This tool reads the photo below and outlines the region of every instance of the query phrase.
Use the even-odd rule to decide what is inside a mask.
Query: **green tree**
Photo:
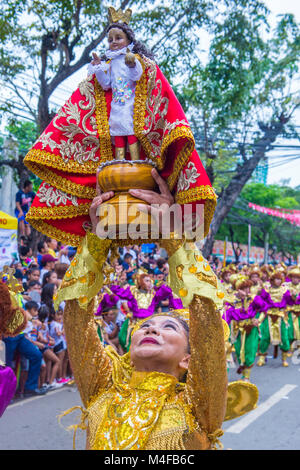
[[[11,119],[9,123],[5,128],[6,133],[10,136],[14,138],[18,143],[18,159],[12,159],[6,160],[0,152],[0,168],[5,165],[12,167],[14,170],[16,182],[17,184],[21,184],[29,177],[29,175],[35,186],[40,182],[39,178],[29,172],[23,163],[24,156],[32,146],[38,136],[36,123],[28,121],[19,121],[15,119]],[[1,146],[3,146],[3,136],[2,138],[2,142]]]
[[[62,0],[58,1],[30,0],[0,0],[0,67],[2,82],[12,95],[2,99],[2,109],[6,112],[14,112],[17,107],[21,112],[24,108],[36,123],[40,133],[48,125],[57,110],[49,107],[49,98],[61,83],[90,62],[92,51],[96,48],[106,49],[107,5],[100,0]],[[194,56],[194,51],[200,40],[197,31],[211,22],[209,15],[213,9],[213,1],[195,0],[182,0],[172,3],[164,1],[158,5],[152,0],[145,2],[141,0],[124,0],[120,2],[112,1],[111,3],[116,9],[120,7],[124,10],[130,6],[135,11],[131,23],[137,34],[137,38],[143,38],[153,50],[167,75],[171,77],[181,67],[187,66]]]
[[[237,247],[241,244],[247,244],[248,240],[248,224],[251,224],[251,245],[264,247],[266,239],[268,239],[270,250],[270,256],[274,258],[275,252],[280,252],[290,259],[292,255],[295,259],[299,253],[300,239],[300,231],[299,227],[285,220],[260,213],[249,208],[248,204],[251,202],[265,207],[283,209],[293,209],[300,210],[300,188],[291,188],[287,186],[274,185],[266,186],[260,183],[250,183],[245,186],[235,204],[231,209],[218,231],[216,237],[221,240],[227,238]]]
[[[279,136],[290,138],[299,137],[293,121],[296,109],[300,106],[299,91],[293,93],[291,85],[298,75],[300,44],[299,28],[292,15],[286,15],[281,17],[274,31],[270,31],[267,22],[267,11],[261,3],[241,1],[234,6],[228,1],[226,11],[218,16],[213,31],[207,60],[205,66],[199,61],[190,70],[190,78],[187,86],[182,91],[182,97],[191,115],[200,156],[204,161],[210,179],[218,194],[218,204],[204,248],[204,253],[207,257],[211,252],[215,235],[239,196],[244,186],[250,179],[256,166],[265,156]]]

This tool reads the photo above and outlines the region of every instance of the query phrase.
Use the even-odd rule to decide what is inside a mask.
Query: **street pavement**
[[[257,409],[239,418],[222,424],[225,433],[221,440],[226,450],[300,450],[300,358],[289,358],[290,366],[286,368],[282,367],[279,353],[277,360],[268,355],[267,364],[260,368],[254,365],[251,378],[252,382],[256,384],[259,390],[259,400]],[[66,427],[78,423],[80,419],[80,411],[78,410],[63,418],[60,426],[57,416],[72,407],[81,405],[80,397],[76,386],[64,386],[63,388],[48,393],[44,396],[29,398],[17,401],[9,406],[0,420],[0,450],[71,450],[73,446],[73,431],[66,431]],[[85,449],[85,432],[78,430],[76,437],[76,449]],[[229,381],[240,380],[235,368],[229,369]]]

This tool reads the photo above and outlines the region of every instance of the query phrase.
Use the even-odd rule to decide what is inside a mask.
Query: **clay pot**
[[[146,214],[138,210],[138,204],[148,204],[143,201],[127,193],[129,189],[142,189],[155,191],[157,187],[156,183],[151,174],[152,169],[155,168],[151,164],[140,161],[129,162],[123,161],[113,161],[104,165],[98,175],[98,181],[102,192],[114,191],[114,197],[100,205],[97,210],[100,225],[107,226],[112,234],[116,234],[117,238],[125,239],[122,234],[127,233],[127,228],[133,223],[138,221],[144,232],[145,238],[149,238],[150,231],[152,222],[150,214]]]
[[[139,189],[156,190],[156,183],[151,174],[153,167],[151,164],[145,163],[129,163],[111,162],[113,163],[103,167],[98,176],[99,185],[103,193],[109,191],[120,192],[126,192],[130,189]]]

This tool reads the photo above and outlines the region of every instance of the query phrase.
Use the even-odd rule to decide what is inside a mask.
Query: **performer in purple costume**
[[[14,270],[6,267],[7,271],[0,274],[0,344],[2,336],[14,336],[19,334],[24,329],[26,322],[26,318],[24,310],[20,307],[17,297],[18,287],[17,280],[12,275]],[[14,372],[10,367],[6,367],[4,363],[2,363],[0,358],[0,417],[1,417],[14,395],[16,390],[17,382]]]
[[[259,348],[259,359],[257,363],[258,366],[263,366],[265,363],[265,358],[269,345],[272,344],[276,347],[275,350],[274,357],[277,356],[278,345],[282,351],[282,364],[284,367],[288,367],[287,357],[290,347],[290,343],[288,335],[288,317],[286,312],[287,302],[284,295],[287,291],[287,287],[283,285],[284,278],[281,272],[275,270],[270,277],[270,287],[261,290],[260,297],[267,305],[267,315],[260,328],[261,334],[261,338]]]
[[[119,341],[123,349],[127,352],[130,345],[130,333],[132,325],[138,320],[153,315],[159,306],[160,302],[166,299],[169,299],[169,309],[178,309],[183,308],[181,300],[176,298],[175,297],[170,287],[166,285],[162,285],[157,289],[154,288],[151,277],[148,274],[144,273],[137,276],[136,285],[130,285],[125,289],[116,285],[110,285],[110,291],[120,299],[126,301],[129,312],[120,330],[119,337]],[[101,314],[101,307],[99,306],[97,314]],[[109,302],[114,302],[113,297],[111,295]]]
[[[243,380],[250,381],[250,373],[255,361],[256,354],[258,349],[259,337],[258,327],[265,317],[264,311],[266,310],[267,306],[263,300],[257,296],[250,296],[250,289],[253,284],[246,276],[238,276],[234,283],[234,287],[236,291],[233,304],[227,303],[223,317],[230,326],[231,330],[231,342],[233,343],[240,366],[237,372],[242,374]]]

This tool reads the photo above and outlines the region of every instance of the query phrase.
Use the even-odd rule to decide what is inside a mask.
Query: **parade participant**
[[[110,119],[117,104],[113,102],[122,93],[121,89],[113,95],[111,88],[105,91],[99,83],[94,73],[82,82],[44,131],[27,155],[24,161],[28,168],[43,180],[28,214],[27,219],[33,227],[53,238],[73,247],[79,246],[90,226],[89,208],[96,192],[96,173],[99,166],[116,159],[116,143],[111,135]],[[118,11],[116,19],[109,27],[109,33],[119,30],[123,41],[124,33],[133,44],[134,59],[137,68],[141,65],[143,72],[127,102],[134,100],[133,114],[127,122],[122,122],[127,127],[133,119],[133,133],[139,144],[140,161],[150,160],[168,186],[174,200],[178,205],[190,204],[195,214],[197,204],[204,204],[203,223],[203,237],[207,234],[216,204],[216,196],[195,147],[194,137],[183,110],[171,87],[154,60],[149,58],[147,51],[136,44],[134,33],[128,25],[128,17]],[[122,53],[120,60],[125,71],[130,74],[131,69],[123,62],[125,57]],[[120,53],[120,49],[109,53]],[[129,87],[133,90],[133,81]],[[129,152],[124,157],[130,158]],[[112,61],[107,65],[111,68]]]
[[[234,290],[232,282],[236,277],[237,275],[235,271],[231,265],[228,266],[223,268],[221,272],[220,277],[222,284],[226,292],[226,301],[229,302],[234,299]]]
[[[288,334],[288,321],[286,313],[286,301],[284,295],[287,289],[283,284],[284,281],[284,277],[281,271],[274,271],[270,277],[270,287],[262,289],[260,296],[262,299],[267,304],[266,317],[260,327],[261,334],[261,338],[259,346],[259,358],[257,364],[259,366],[265,365],[265,359],[269,345],[271,344],[275,346],[275,352],[274,356],[276,357],[278,345],[282,352],[282,366],[286,367],[289,365],[287,361],[287,356],[290,349],[290,344]]]
[[[248,274],[249,278],[252,283],[252,285],[250,288],[250,294],[254,297],[258,294],[259,294],[261,290],[263,287],[261,279],[261,275],[260,268],[257,266],[251,266],[251,267]]]
[[[231,267],[228,266],[222,268],[220,275],[221,282],[223,283],[223,287],[227,290],[227,289],[232,287],[229,278],[230,280],[230,277],[233,273],[233,269],[232,271]]]
[[[289,330],[289,335],[290,343],[296,348],[300,348],[300,271],[299,267],[294,267],[289,271],[288,276],[290,280],[288,287],[288,291],[284,295],[287,304],[286,311],[288,312]]]
[[[123,354],[123,342],[119,340],[119,333],[126,318],[126,317],[118,308],[118,303],[120,303],[120,299],[105,285],[105,291],[107,291],[100,294],[99,304],[95,316],[95,320],[98,326],[98,334],[103,345],[112,345],[119,354]]]
[[[233,305],[228,304],[223,317],[231,327],[231,341],[234,345],[238,361],[240,365],[237,372],[242,374],[243,380],[250,381],[251,368],[253,367],[255,360],[259,342],[259,333],[258,328],[265,317],[264,312],[266,308],[265,302],[258,296],[253,297],[250,293],[253,284],[250,279],[242,275],[238,275],[234,283],[235,293],[235,300]]]
[[[20,235],[23,236],[29,237],[31,233],[31,229],[29,224],[25,219],[26,215],[35,196],[35,194],[32,190],[34,186],[30,180],[26,180],[23,185],[23,189],[20,189],[16,194],[16,202],[15,215],[18,220],[18,224]]]
[[[151,278],[147,273],[142,273],[135,277],[135,284],[130,286],[125,289],[116,285],[109,286],[111,291],[122,300],[125,300],[129,313],[120,330],[119,339],[120,343],[125,351],[128,351],[130,344],[130,332],[137,319],[145,318],[155,313],[156,310],[162,301],[168,299],[170,308],[182,308],[182,301],[174,296],[170,287],[164,284],[155,289]]]
[[[0,274],[0,351],[3,344],[1,340],[4,337],[10,337],[17,336],[25,327],[27,320],[25,312],[21,306],[21,302],[18,295],[22,287],[13,276],[14,270],[6,266]],[[4,361],[2,361],[0,355],[0,417],[1,417],[14,395],[16,390],[17,382],[16,377],[13,371],[10,367],[6,366]]]
[[[260,267],[261,276],[261,280],[264,288],[265,287],[270,287],[269,277],[274,270],[273,266],[269,265],[264,265]]]
[[[186,325],[178,321],[178,316],[183,316],[182,310],[151,317],[136,326],[132,334],[132,344],[130,352],[121,357],[108,347],[103,348],[94,323],[94,299],[103,282],[102,267],[113,240],[102,240],[95,236],[97,221],[96,213],[98,205],[110,198],[110,192],[97,197],[91,206],[92,233],[88,233],[67,273],[55,300],[56,304],[62,301],[66,303],[64,320],[70,359],[75,378],[84,404],[83,417],[87,423],[87,448],[112,450],[123,449],[214,449],[222,433],[220,427],[225,415],[227,380],[223,324],[218,310],[223,304],[224,293],[218,280],[195,245],[175,238],[162,241],[169,254],[170,282],[176,294],[180,296],[185,307],[190,306],[190,332],[188,336]],[[172,410],[172,415],[176,419],[169,420],[168,410]],[[82,421],[80,427],[85,427]]]
[[[111,241],[100,239],[89,233],[76,254],[76,264],[70,268],[71,272],[59,290],[56,302],[66,301],[64,317],[70,359],[75,378],[85,407],[83,417],[87,422],[87,448],[96,450],[139,449],[214,449],[222,432],[220,428],[225,414],[227,381],[223,327],[220,315],[214,304],[218,299],[218,290],[211,284],[207,284],[196,277],[194,269],[184,271],[183,288],[189,289],[188,298],[193,297],[189,322],[190,332],[182,321],[184,317],[182,310],[171,312],[167,315],[155,315],[136,325],[132,335],[132,345],[129,354],[120,357],[111,347],[103,348],[95,327],[93,312],[93,298],[102,283],[101,265],[106,257]],[[179,251],[181,261],[200,272],[202,263],[193,258],[196,252],[183,247],[179,248],[173,242],[173,253],[169,247],[171,273],[177,270],[173,263],[178,261]],[[95,279],[95,284],[81,283],[82,276]],[[168,417],[172,409],[172,426]],[[204,297],[195,293],[200,291]],[[83,421],[79,427],[84,428]],[[184,376],[187,371],[186,382]]]

